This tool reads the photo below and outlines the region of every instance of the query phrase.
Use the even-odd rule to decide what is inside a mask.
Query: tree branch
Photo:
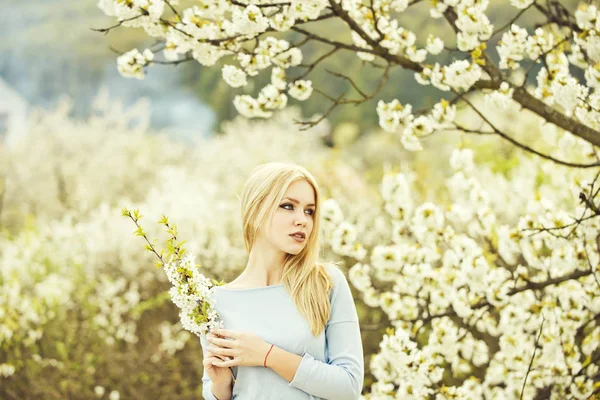
[[[461,96],[463,101],[468,104],[493,131],[494,132],[487,132],[479,130],[474,130],[463,127],[456,123],[454,123],[457,128],[469,133],[488,134],[495,134],[501,137],[517,147],[540,157],[561,165],[577,168],[592,168],[600,166],[600,162],[588,164],[582,164],[569,162],[560,160],[536,150],[531,147],[521,143],[502,132],[480,111],[465,97]]]
[[[534,350],[528,368],[523,384],[522,391],[521,390],[520,400],[524,399],[523,398],[524,393],[527,380],[529,374],[531,370],[535,356],[538,346],[540,337],[541,337],[543,327],[545,320],[546,319],[542,317],[542,322],[536,339],[534,345]]]

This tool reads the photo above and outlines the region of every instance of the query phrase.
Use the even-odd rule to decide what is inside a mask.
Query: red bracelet
[[[273,343],[270,348],[265,357],[264,362],[264,366],[266,369],[266,362],[267,358],[273,347]]]

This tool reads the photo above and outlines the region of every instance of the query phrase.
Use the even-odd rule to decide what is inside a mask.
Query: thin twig
[[[538,346],[539,340],[541,336],[543,327],[545,320],[545,319],[542,315],[542,322],[540,327],[539,332],[534,345],[534,349],[525,378],[523,383],[522,392],[521,390],[520,400],[524,399],[523,398],[524,393],[527,380],[529,373],[530,373]]]
[[[491,37],[493,37],[498,34],[498,33],[503,31],[509,27],[520,18],[520,16],[524,13],[535,4],[537,0],[535,0],[535,1],[525,8],[521,9],[510,21],[500,28],[499,28],[492,33]]]

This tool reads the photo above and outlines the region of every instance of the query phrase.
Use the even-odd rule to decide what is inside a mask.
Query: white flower
[[[344,219],[343,213],[339,204],[335,199],[327,199],[322,203],[321,208],[321,217],[324,223],[329,224],[332,226],[336,226],[341,223]]]
[[[404,133],[401,137],[401,142],[405,149],[411,151],[418,151],[423,150],[423,148],[418,137],[413,134],[409,133]]]
[[[245,7],[234,7],[232,16],[233,28],[236,33],[247,35],[254,35],[263,32],[269,28],[269,20],[262,13],[261,9],[255,5],[252,4]]]
[[[273,67],[272,69],[271,76],[271,84],[275,86],[276,88],[280,90],[284,90],[285,89],[287,85],[286,78],[286,73],[285,69],[277,67]]]
[[[596,90],[600,89],[600,63],[597,63],[597,64],[593,66],[589,66],[585,71],[585,77],[587,84],[590,88],[595,88]]]
[[[279,109],[283,109],[287,104],[287,96],[279,90],[276,86],[272,84],[268,84],[261,90],[258,96],[257,100],[261,108],[272,110]]]
[[[554,46],[555,41],[552,32],[547,31],[541,28],[537,28],[534,35],[527,38],[526,49],[529,56],[532,60],[536,60],[541,54],[549,52]]]
[[[408,123],[413,118],[412,113],[412,107],[410,104],[402,105],[398,99],[393,99],[390,103],[386,103],[382,100],[379,101],[377,105],[377,113],[379,117],[379,125],[388,132],[395,132],[400,123]]]
[[[440,102],[435,104],[431,113],[432,118],[434,123],[439,127],[444,127],[451,126],[451,124],[454,120],[456,116],[456,106],[451,104],[445,100],[441,100]]]
[[[593,63],[597,63],[600,62],[600,31],[591,30],[585,38],[582,38],[576,35],[574,38],[575,43],[585,50],[588,56]]]
[[[120,398],[120,393],[116,390],[114,390],[110,392],[109,396],[109,400],[119,400]]]
[[[445,71],[446,67],[442,67],[438,62],[434,66],[433,70],[428,71],[428,74],[431,84],[435,87],[443,91],[450,91],[450,86],[444,82],[445,78]]]
[[[511,5],[517,8],[522,9],[526,8],[532,4],[535,0],[510,0]]]
[[[298,100],[303,101],[308,99],[312,93],[313,88],[312,87],[312,82],[308,80],[299,80],[288,84],[289,88],[288,94]]]
[[[154,54],[149,49],[145,49],[143,53],[140,53],[136,48],[125,53],[117,58],[117,66],[121,75],[125,77],[131,77],[142,80],[144,77],[144,67],[150,64],[154,57]]]
[[[461,89],[466,91],[467,90],[480,79],[482,72],[481,67],[477,64],[472,64],[467,60],[459,60],[454,62],[450,65],[444,68],[444,83],[457,90]]]
[[[129,19],[142,15],[142,8],[148,15],[145,17],[153,20],[158,20],[162,15],[164,10],[165,4],[164,0],[133,0],[130,2],[126,2],[119,0],[98,0],[98,6],[106,15],[117,17],[119,21],[123,21]]]
[[[13,375],[15,371],[15,367],[13,365],[5,363],[1,363],[3,364],[0,364],[0,376],[9,377]]]
[[[207,43],[196,43],[192,48],[192,57],[201,64],[205,66],[212,66],[222,57],[229,53],[225,51],[218,48]],[[247,72],[249,73],[247,68]]]
[[[279,12],[274,16],[269,19],[269,25],[277,31],[283,32],[288,31],[292,27],[293,27],[295,23],[295,19],[293,13]]]
[[[101,397],[103,396],[105,392],[105,388],[104,387],[97,385],[99,386],[95,386],[94,391],[97,397]]]
[[[508,31],[503,34],[500,43],[497,47],[497,51],[500,57],[499,67],[502,69],[509,69],[516,70],[519,66],[519,61],[522,60],[525,53],[528,35],[525,29],[513,24]]]
[[[580,84],[577,79],[571,76],[569,76],[563,79],[558,79],[554,81],[552,86],[554,93],[555,102],[563,107],[567,116],[571,116],[575,108],[581,101],[581,100],[586,98],[589,90],[590,89]]]
[[[430,16],[435,19],[442,18],[443,16],[444,11],[448,8],[448,5],[441,1],[433,2],[434,6],[434,7],[430,9]]]
[[[247,85],[246,74],[244,71],[232,65],[224,65],[222,69],[222,75],[225,82],[230,86],[235,88],[240,87]]]
[[[574,380],[570,387],[571,395],[578,399],[582,400],[587,399],[591,396],[594,391],[594,380],[590,379],[585,376],[577,376]]]
[[[590,30],[594,29],[599,30],[598,13],[599,11],[596,5],[581,3],[578,8],[575,12],[575,16],[578,27],[584,30]]]
[[[438,37],[434,37],[434,36],[430,34],[427,40],[426,49],[430,54],[435,55],[439,54],[443,49],[444,47],[444,42]]]
[[[406,10],[408,6],[409,2],[408,0],[392,0],[390,6],[392,10],[398,12],[402,12]]]
[[[586,69],[588,65],[584,55],[583,54],[579,45],[575,44],[571,46],[571,53],[568,55],[568,59],[570,63],[582,69]]]
[[[328,4],[326,1],[320,0],[292,0],[289,8],[290,12],[294,19],[306,21],[318,18],[322,10],[326,8]]]
[[[474,155],[472,149],[466,148],[461,149],[454,149],[451,155],[450,160],[450,165],[453,170],[458,171],[462,170],[468,172],[472,171],[474,168],[474,161],[473,163]]]
[[[302,61],[302,51],[298,48],[295,47],[280,53],[276,55],[272,60],[273,64],[274,64],[282,68],[288,68],[292,66],[298,66]]]
[[[490,93],[485,96],[485,100],[489,102],[500,109],[506,109],[511,103],[512,96],[514,89],[506,82],[502,82],[499,89]]]
[[[457,16],[456,25],[461,32],[456,36],[464,36],[463,43],[467,43],[470,45],[462,51],[466,51],[471,49],[477,47],[478,41],[485,41],[489,39],[493,31],[493,27],[485,13],[488,2],[485,1],[477,3],[467,1],[469,2],[461,2],[456,11]]]
[[[480,45],[480,40],[476,34],[472,34],[461,32],[457,33],[457,46],[460,51],[466,52],[470,51],[474,49]]]
[[[405,127],[404,134],[406,136],[411,136],[422,137],[427,136],[433,132],[434,128],[434,123],[430,117],[426,115],[421,115],[413,120]]]
[[[272,114],[272,112],[262,109],[258,101],[250,96],[248,95],[239,95],[235,97],[233,102],[236,109],[240,114],[248,118],[253,118],[257,117],[264,118],[269,118]]]

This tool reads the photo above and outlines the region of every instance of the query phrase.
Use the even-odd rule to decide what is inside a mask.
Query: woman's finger
[[[217,345],[220,347],[229,348],[233,348],[235,345],[235,341],[233,340],[215,338],[211,338],[208,340],[210,344]]]
[[[208,369],[209,368],[215,366],[219,367],[221,366],[216,364],[219,363],[230,361],[229,359],[222,359],[218,357],[214,356],[212,357],[208,357],[203,360],[203,366]]]
[[[215,346],[211,346],[209,349],[213,354],[221,356],[234,356],[234,350],[226,348],[217,347]]]
[[[238,366],[238,361],[232,358],[233,359],[231,359],[227,361],[214,361],[214,365],[218,367],[231,367]]]
[[[229,357],[216,354],[209,350],[208,349],[206,358],[211,358],[223,361],[226,361],[230,359]]]

